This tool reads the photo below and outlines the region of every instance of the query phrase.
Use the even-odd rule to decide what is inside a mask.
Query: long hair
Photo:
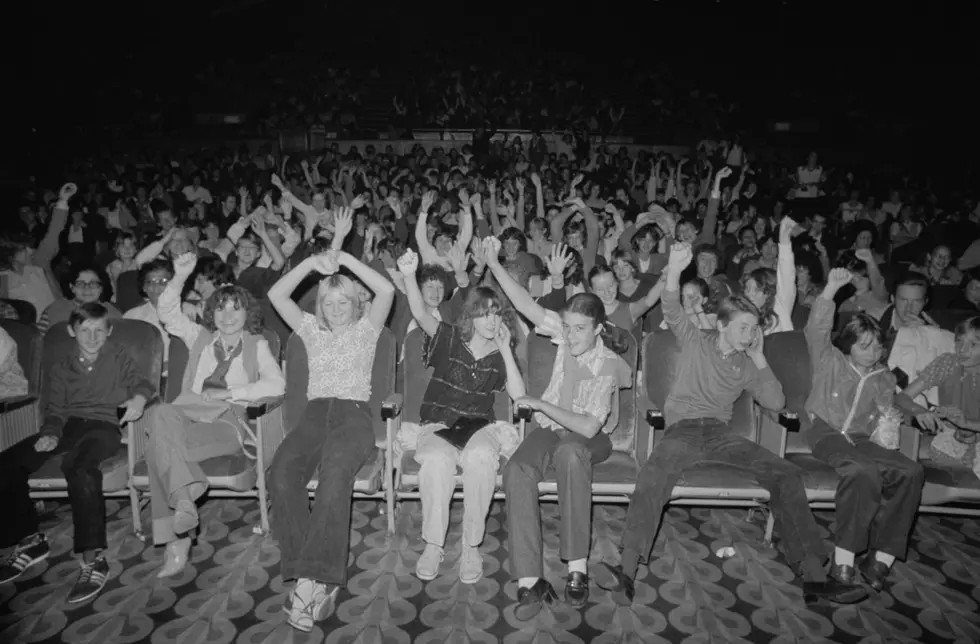
[[[214,317],[216,311],[224,308],[230,301],[237,309],[246,310],[246,318],[244,330],[253,335],[258,335],[262,333],[263,325],[261,308],[258,302],[246,288],[235,285],[226,285],[217,289],[205,302],[202,314],[202,325],[210,332],[214,333],[216,329]]]
[[[568,299],[560,313],[575,313],[593,320],[594,326],[601,328],[600,336],[605,346],[617,354],[623,354],[629,347],[628,338],[629,332],[607,322],[603,303],[596,295],[589,293],[579,293]]]
[[[759,325],[764,329],[769,327],[776,321],[777,317],[774,311],[774,305],[777,288],[777,274],[775,270],[763,267],[755,269],[743,277],[742,282],[743,292],[749,280],[753,280],[765,296],[765,300],[762,306],[758,307],[759,321]]]
[[[460,330],[462,339],[467,342],[471,340],[475,332],[473,324],[474,320],[492,313],[499,314],[511,333],[511,349],[515,347],[518,339],[517,335],[516,316],[507,304],[507,300],[491,287],[479,286],[468,291],[456,323]]]

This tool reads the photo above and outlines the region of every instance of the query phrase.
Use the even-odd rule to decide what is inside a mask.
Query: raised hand
[[[407,250],[397,261],[398,268],[401,273],[407,277],[409,276],[413,276],[417,270],[419,261],[418,255],[413,250]]]
[[[277,188],[281,191],[285,191],[284,185],[281,180],[277,174],[273,174],[271,178],[271,183]],[[246,190],[242,187],[239,191],[243,192]]]
[[[492,267],[499,266],[499,255],[501,247],[501,242],[496,237],[488,236],[483,239],[483,251],[488,265]]]
[[[827,288],[833,289],[834,291],[838,290],[851,281],[852,275],[850,271],[844,268],[834,268],[829,272],[827,279]]]
[[[482,269],[487,263],[482,240],[476,237],[473,237],[470,244],[471,257],[473,258],[474,262],[479,269]]]
[[[452,245],[447,254],[449,261],[455,273],[465,273],[467,267],[470,259],[470,256],[460,244],[457,243]]]
[[[676,274],[680,274],[690,263],[693,257],[693,253],[690,244],[682,242],[675,242],[670,249],[668,261],[668,271],[672,271]]]
[[[875,262],[872,251],[869,249],[860,249],[855,251],[855,257],[860,260],[868,264]]]
[[[535,187],[540,189],[541,187],[541,181],[540,176],[536,173],[532,173],[530,178],[532,183]]]
[[[192,274],[196,267],[197,259],[197,254],[190,252],[187,253],[184,253],[173,259],[173,264],[174,272],[176,276],[185,278]]]
[[[316,271],[325,276],[333,275],[338,272],[339,268],[336,251],[330,251],[317,255],[311,258],[312,262],[312,266]]]
[[[358,210],[365,205],[366,201],[362,195],[357,195],[350,203],[349,208],[354,211]]]
[[[564,276],[564,272],[566,267],[571,260],[571,256],[568,252],[568,247],[564,244],[556,243],[553,247],[546,263],[549,275],[560,276]]]
[[[716,182],[719,182],[731,176],[732,174],[732,169],[726,166],[722,168],[717,172],[716,177]]]
[[[433,204],[434,202],[434,197],[431,191],[426,191],[422,196],[421,201],[420,212],[428,212]]]
[[[793,233],[797,226],[796,222],[789,217],[785,217],[780,221],[779,236],[779,243],[784,244],[791,243]]]
[[[59,200],[66,201],[70,200],[77,192],[77,185],[71,182],[67,182],[60,188],[59,195]]]
[[[461,187],[458,192],[458,196],[461,204],[461,207],[465,208],[470,205],[470,196],[468,191],[466,187]]]
[[[343,207],[339,209],[334,218],[335,234],[340,237],[344,237],[352,231],[353,221],[353,207]]]

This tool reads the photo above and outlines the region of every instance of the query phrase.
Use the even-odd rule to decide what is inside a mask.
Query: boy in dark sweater
[[[17,546],[0,563],[0,583],[12,581],[49,555],[49,546],[43,534],[39,532],[39,520],[29,494],[28,478],[51,458],[60,456],[71,506],[74,529],[74,550],[81,560],[81,572],[68,598],[69,603],[82,602],[98,594],[106,583],[109,570],[103,552],[107,545],[101,462],[117,453],[121,445],[120,425],[139,419],[156,389],[139,371],[138,366],[120,343],[107,342],[113,327],[107,309],[99,303],[88,303],[77,308],[69,317],[69,332],[76,341],[75,347],[53,363],[45,376],[47,403],[39,434],[25,439],[0,455],[0,512],[4,518],[0,533],[0,547]]]

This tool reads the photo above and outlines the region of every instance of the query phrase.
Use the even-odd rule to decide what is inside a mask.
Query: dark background
[[[219,2],[177,0],[169,3],[94,3],[33,5],[34,19],[25,27],[28,44],[7,60],[24,94],[15,93],[17,141],[33,149],[69,142],[78,126],[125,121],[131,108],[130,88],[141,88],[147,101],[155,94],[182,97],[182,119],[189,119],[203,98],[193,77],[212,60],[231,56],[241,62],[264,59],[276,53],[360,61],[396,70],[412,66],[421,53],[437,50],[469,60],[491,62],[502,56],[568,55],[587,84],[591,75],[626,76],[628,71],[668,64],[676,74],[731,97],[743,107],[743,127],[762,134],[771,121],[820,118],[823,136],[844,140],[862,136],[875,123],[903,125],[903,140],[893,144],[945,157],[967,154],[977,141],[977,3],[849,3],[717,1],[561,4],[539,8],[523,5],[460,3],[389,8],[386,3],[341,5],[321,2],[245,0]],[[220,105],[220,97],[208,96],[209,109],[235,109]],[[31,65],[18,62],[28,52]]]

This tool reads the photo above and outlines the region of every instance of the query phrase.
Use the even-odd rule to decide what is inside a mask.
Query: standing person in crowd
[[[281,278],[268,293],[269,300],[290,328],[304,341],[309,361],[308,403],[301,421],[289,430],[274,458],[268,478],[272,500],[272,529],[282,551],[281,573],[284,580],[296,580],[287,605],[290,626],[309,633],[317,622],[332,614],[340,588],[346,585],[349,553],[351,499],[356,473],[376,448],[370,407],[371,378],[378,338],[386,322],[394,297],[394,287],[386,278],[348,254],[331,250],[324,254],[308,257]],[[292,292],[314,271],[324,276],[318,287],[315,314],[304,313],[292,299]],[[311,511],[306,485],[318,469],[319,479],[316,498]],[[373,301],[362,300],[355,278],[373,293]],[[355,277],[339,272],[344,269]]]
[[[536,428],[526,438],[504,469],[504,489],[506,494],[512,573],[518,582],[516,617],[526,621],[538,613],[544,604],[556,601],[557,594],[544,576],[538,485],[552,465],[557,473],[559,504],[562,517],[560,533],[562,559],[567,560],[569,573],[564,592],[565,602],[576,607],[584,606],[589,597],[588,558],[591,547],[592,467],[606,460],[613,450],[609,434],[618,426],[618,391],[632,386],[631,368],[620,356],[625,350],[624,332],[607,324],[604,305],[597,296],[585,293],[572,296],[558,313],[539,306],[497,261],[499,241],[488,237],[484,243],[488,264],[498,284],[517,309],[542,335],[552,338],[559,346],[549,385],[540,399],[528,397],[517,401],[535,411]]]
[[[178,574],[187,563],[191,540],[189,534],[199,524],[196,501],[207,491],[208,481],[199,463],[207,459],[260,449],[246,424],[244,407],[250,402],[284,394],[285,382],[277,361],[262,333],[261,313],[257,302],[245,288],[227,285],[218,289],[205,304],[202,325],[193,321],[182,312],[181,296],[184,286],[196,267],[197,254],[187,253],[175,259],[173,276],[157,297],[157,314],[167,333],[184,342],[189,352],[179,396],[172,403],[153,406],[149,417],[146,459],[150,486],[154,544],[166,546],[165,564],[157,576],[168,577]]]
[[[814,302],[805,331],[813,371],[812,388],[805,407],[810,421],[804,423],[804,436],[816,458],[831,465],[837,471],[838,481],[835,497],[835,551],[830,577],[842,584],[855,585],[858,570],[872,588],[880,592],[895,559],[905,557],[924,482],[924,468],[897,451],[901,415],[894,403],[896,378],[883,362],[884,354],[881,328],[873,317],[860,313],[845,324],[834,343],[831,339],[837,291],[852,280],[848,269],[836,268],[831,271],[822,294]],[[856,569],[854,557],[870,547],[870,552]]]
[[[739,469],[769,491],[772,512],[788,561],[804,577],[804,594],[823,597],[838,603],[854,603],[868,596],[862,589],[828,578],[824,568],[825,549],[822,538],[808,506],[801,470],[758,444],[734,432],[730,426],[734,403],[746,389],[766,409],[781,410],[785,403],[783,392],[763,353],[763,337],[758,309],[743,296],[728,297],[719,302],[716,332],[704,332],[691,322],[680,305],[679,277],[693,257],[689,244],[677,243],[671,247],[663,299],[664,317],[680,345],[676,376],[663,410],[667,429],[639,474],[628,512],[621,562],[618,566],[605,565],[599,586],[612,592],[616,603],[631,605],[635,594],[634,580],[640,563],[650,555],[660,527],[663,511],[675,485],[686,469],[700,461],[711,460]]]
[[[102,490],[103,475],[100,466],[104,460],[116,454],[121,445],[121,425],[138,420],[156,391],[121,344],[111,341],[112,322],[104,305],[94,302],[80,305],[69,316],[69,333],[75,340],[75,347],[53,363],[45,378],[47,406],[39,433],[21,441],[0,455],[0,501],[5,519],[0,530],[0,547],[15,547],[0,563],[0,584],[15,580],[31,567],[49,556],[50,549],[44,534],[40,532],[38,515],[29,493],[28,478],[51,458],[61,456],[61,468],[66,480],[74,532],[74,551],[81,563],[79,575],[67,597],[68,604],[84,602],[100,592],[109,577],[109,566],[104,553],[107,547],[106,506]]]
[[[505,390],[514,401],[525,396],[525,385],[513,353],[512,334],[503,316],[503,304],[492,289],[477,286],[468,292],[456,325],[436,319],[424,301],[415,277],[419,256],[408,250],[398,261],[410,307],[415,320],[426,335],[423,353],[424,366],[434,368],[422,402],[415,458],[420,464],[419,485],[422,507],[422,537],[426,546],[416,565],[416,576],[425,581],[436,579],[442,561],[456,470],[461,467],[463,475],[464,512],[459,574],[461,583],[473,584],[483,577],[483,560],[478,548],[484,538],[486,517],[493,499],[500,456],[510,457],[520,441],[516,428],[504,419],[494,419],[495,396]]]

